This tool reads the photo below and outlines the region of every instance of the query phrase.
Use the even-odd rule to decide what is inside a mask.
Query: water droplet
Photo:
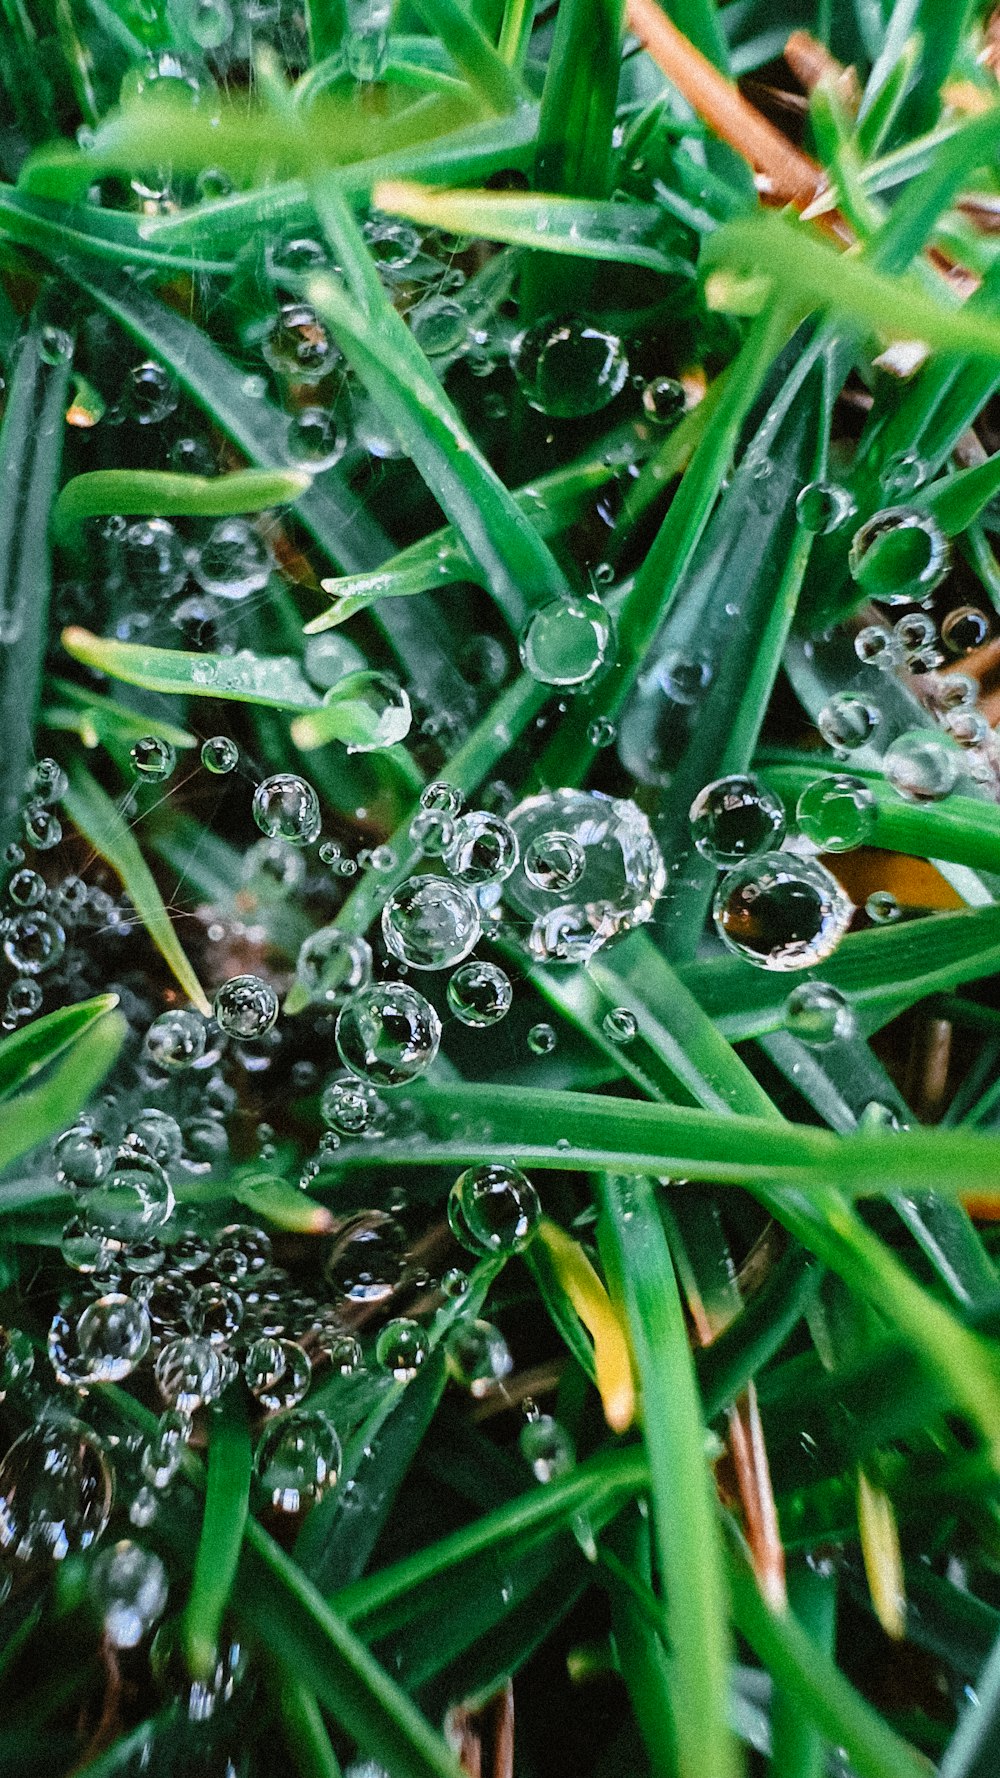
[[[193,1333],[206,1339],[214,1346],[225,1347],[235,1338],[242,1325],[244,1313],[243,1299],[235,1289],[215,1280],[209,1280],[194,1291],[190,1303],[189,1319]]]
[[[303,1408],[295,1408],[271,1421],[265,1429],[255,1452],[255,1470],[263,1491],[276,1512],[296,1513],[313,1504],[337,1484],[341,1463],[341,1446],[334,1425],[323,1412]]]
[[[785,811],[781,799],[757,779],[747,775],[732,775],[706,785],[692,803],[689,816],[694,843],[701,855],[717,866],[722,867],[776,848],[781,844],[785,830]]]
[[[812,1047],[822,1047],[852,1036],[855,1027],[853,1014],[850,1005],[836,988],[818,981],[809,981],[796,985],[785,1001],[784,1016],[786,1028],[798,1039]]]
[[[98,1554],[88,1574],[88,1592],[101,1617],[105,1634],[112,1645],[119,1649],[135,1649],[163,1613],[167,1603],[169,1587],[164,1563],[155,1553],[128,1540],[121,1540]]]
[[[518,839],[524,865],[509,878],[503,894],[507,907],[535,921],[526,941],[530,953],[539,961],[586,962],[605,941],[650,919],[656,900],[666,884],[663,860],[647,820],[633,802],[596,793],[563,788],[526,799],[511,812],[508,820]],[[536,841],[545,841],[551,857],[553,836],[568,837],[583,853],[584,869],[566,892],[539,886],[541,855],[533,849]],[[561,898],[553,908],[554,892]]]
[[[513,991],[509,978],[501,968],[489,962],[473,960],[460,966],[450,978],[447,987],[447,1000],[452,1013],[464,1025],[475,1028],[483,1028],[497,1024],[508,1012],[512,1003]]]
[[[898,641],[889,631],[878,625],[867,625],[860,630],[855,639],[855,651],[859,659],[865,664],[887,672],[902,664],[903,652]]]
[[[798,800],[796,817],[801,833],[822,851],[840,853],[871,842],[876,826],[876,804],[871,790],[863,780],[846,775],[836,774],[817,779],[804,789]]]
[[[102,1231],[92,1228],[83,1216],[74,1216],[64,1225],[60,1238],[60,1251],[65,1263],[72,1269],[84,1275],[89,1275],[103,1270],[110,1253],[109,1243]]]
[[[169,1406],[186,1415],[193,1415],[201,1406],[219,1397],[224,1385],[222,1353],[208,1339],[195,1335],[179,1337],[163,1346],[155,1362],[154,1373],[160,1393]]]
[[[811,967],[830,955],[846,932],[854,908],[833,875],[817,862],[779,853],[768,859],[751,859],[722,879],[712,908],[717,929],[727,947],[758,967],[783,971]]]
[[[182,589],[188,576],[188,566],[183,543],[174,526],[162,518],[137,521],[126,528],[119,546],[122,581],[143,604],[164,602],[175,597]]]
[[[454,1380],[478,1401],[490,1394],[513,1369],[513,1359],[503,1334],[494,1324],[482,1319],[464,1319],[452,1328],[445,1341],[445,1352],[448,1370]]]
[[[359,1135],[372,1127],[384,1109],[373,1086],[367,1081],[349,1075],[334,1079],[325,1088],[321,1098],[321,1113],[325,1122],[333,1129],[349,1135]]]
[[[421,805],[424,809],[437,811],[451,817],[457,816],[461,811],[464,799],[461,792],[444,781],[434,781],[426,786],[420,796]]]
[[[238,1041],[254,1041],[259,1039],[274,1027],[278,1017],[279,1005],[277,995],[272,987],[257,976],[249,974],[231,978],[218,989],[213,1004],[214,1015],[222,1031]]]
[[[270,1412],[281,1411],[297,1406],[308,1392],[311,1378],[311,1364],[305,1351],[295,1342],[283,1338],[264,1337],[251,1342],[243,1360],[243,1371],[248,1388],[260,1405]]]
[[[424,855],[433,857],[444,855],[454,842],[455,830],[453,821],[443,812],[432,809],[421,809],[409,824],[409,838]]]
[[[365,940],[347,930],[331,925],[320,929],[305,940],[299,951],[295,970],[296,980],[312,997],[330,1005],[338,1005],[368,984],[371,978],[372,958],[371,948]]]
[[[887,890],[880,890],[872,893],[867,899],[865,906],[866,915],[877,924],[888,924],[901,918],[902,910],[895,896]]]
[[[417,970],[436,970],[450,967],[468,955],[480,938],[479,909],[473,896],[459,884],[444,877],[420,875],[409,878],[388,899],[382,913],[382,933],[388,951],[400,961]]]
[[[376,1357],[378,1362],[397,1382],[410,1383],[430,1355],[431,1345],[425,1329],[416,1321],[406,1318],[397,1318],[389,1321],[381,1330],[376,1341]]]
[[[599,411],[619,394],[628,376],[628,361],[620,339],[574,314],[543,319],[516,337],[512,349],[512,362],[519,386],[531,406],[552,417],[575,418]]]
[[[90,1187],[109,1175],[114,1161],[114,1152],[101,1133],[88,1122],[80,1121],[61,1134],[54,1145],[57,1179],[69,1186]]]
[[[941,624],[941,638],[950,652],[956,655],[964,655],[983,645],[989,636],[990,626],[988,618],[976,607],[966,605],[955,608],[946,615]]]
[[[647,382],[642,389],[641,401],[645,417],[658,426],[670,426],[677,422],[683,414],[686,406],[686,397],[683,384],[668,375],[660,375]]]
[[[74,347],[72,336],[64,329],[48,322],[41,328],[38,343],[39,358],[51,367],[72,360]]]
[[[176,764],[176,751],[170,743],[157,736],[149,735],[138,740],[130,749],[130,760],[136,776],[145,782],[158,783],[165,781],[172,773]]]
[[[134,367],[129,374],[129,405],[136,421],[143,426],[160,424],[178,407],[179,393],[176,380],[164,366],[150,359]]]
[[[416,305],[410,315],[411,331],[424,352],[431,358],[458,351],[465,343],[469,327],[469,318],[463,305],[447,296],[433,295]]]
[[[13,874],[7,886],[7,893],[11,901],[17,906],[23,908],[37,907],[46,895],[46,883],[39,873],[28,868],[22,868]]]
[[[900,795],[911,801],[926,802],[942,800],[954,790],[961,767],[961,753],[943,737],[926,730],[914,730],[899,736],[885,752],[883,763],[886,778]]]
[[[465,1170],[452,1186],[447,1205],[449,1223],[456,1238],[472,1252],[483,1255],[520,1253],[528,1246],[536,1232],[541,1218],[541,1207],[535,1188],[519,1168],[498,1163],[472,1167]]]
[[[611,620],[600,600],[596,599],[557,599],[546,604],[531,617],[520,639],[519,648],[522,663],[534,679],[543,684],[564,687],[578,686],[590,681],[608,659],[612,640]]]
[[[831,748],[852,751],[869,743],[881,723],[881,714],[877,707],[858,695],[846,692],[838,692],[833,695],[817,716],[817,726],[823,738]]]
[[[554,1028],[548,1022],[539,1022],[530,1028],[527,1035],[528,1048],[533,1054],[540,1055],[550,1054],[556,1046],[557,1039]]]
[[[916,453],[909,451],[897,451],[887,458],[879,474],[879,482],[887,497],[898,499],[914,492],[926,479],[929,472],[926,464]]]
[[[173,1192],[164,1170],[143,1147],[126,1141],[117,1148],[110,1171],[92,1183],[72,1182],[79,1206],[90,1221],[118,1238],[127,1240],[150,1233],[168,1221],[174,1206]]]
[[[583,845],[570,834],[551,832],[541,834],[530,842],[525,851],[523,863],[525,876],[532,886],[548,894],[563,894],[581,880],[586,866],[586,855]]]
[[[602,1021],[602,1028],[606,1037],[612,1042],[621,1045],[626,1045],[632,1042],[637,1035],[638,1027],[635,1016],[625,1007],[616,1007],[607,1012]]]
[[[26,1562],[42,1557],[57,1560],[90,1547],[103,1533],[110,1515],[113,1491],[112,1473],[101,1443],[91,1430],[73,1419],[44,1419],[15,1439],[0,1464],[0,1550],[16,1560]]]
[[[796,500],[796,518],[803,530],[813,535],[828,535],[840,528],[855,511],[854,502],[849,492],[840,485],[821,481],[813,481],[802,488]]]
[[[278,773],[262,781],[255,791],[252,808],[255,823],[268,838],[282,840],[291,846],[308,846],[318,837],[321,827],[321,816],[318,797],[312,785],[296,774]]]
[[[58,845],[62,838],[62,825],[56,813],[39,802],[30,802],[24,809],[22,819],[24,835],[28,844],[37,851],[49,851]]]
[[[147,1031],[144,1042],[145,1053],[156,1065],[170,1072],[179,1072],[194,1066],[205,1054],[207,1037],[204,1022],[199,1014],[189,1009],[171,1009],[159,1015]]]
[[[215,597],[230,600],[241,600],[261,590],[266,586],[274,565],[272,555],[266,540],[247,518],[231,517],[216,522],[197,554],[193,568],[194,577],[203,590]]]
[[[29,774],[27,788],[29,796],[35,801],[45,804],[56,803],[65,794],[68,787],[68,778],[64,769],[53,758],[45,757],[36,762]]]
[[[449,873],[465,886],[475,888],[504,881],[514,872],[519,860],[519,848],[517,838],[509,824],[498,816],[483,810],[474,810],[455,820],[453,838],[445,859]]]
[[[87,1379],[101,1382],[117,1382],[131,1373],[146,1355],[150,1345],[151,1327],[145,1308],[129,1296],[109,1293],[92,1303],[81,1316],[76,1329],[76,1344]]]
[[[224,775],[233,771],[239,763],[239,750],[235,741],[225,735],[218,735],[206,739],[201,748],[200,756],[202,765],[213,774]]]
[[[572,1439],[560,1422],[551,1416],[539,1414],[527,1421],[521,1430],[518,1442],[521,1455],[530,1468],[537,1481],[544,1484],[557,1480],[570,1472],[575,1462],[575,1453]]]
[[[892,507],[876,513],[854,534],[849,555],[850,574],[868,598],[889,605],[920,601],[933,591],[946,575],[951,557],[947,539],[931,516],[914,508]]]
[[[334,367],[340,357],[340,352],[311,308],[301,303],[287,303],[280,308],[262,342],[261,349],[263,357],[273,371],[298,383],[317,383]]]
[[[355,1075],[385,1087],[398,1086],[424,1073],[436,1057],[442,1031],[437,1013],[421,994],[407,984],[390,982],[371,985],[342,1006],[337,1020],[336,1043],[343,1064]]]

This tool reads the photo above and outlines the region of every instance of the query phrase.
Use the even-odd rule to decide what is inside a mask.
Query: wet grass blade
[[[110,1010],[87,1025],[40,1085],[25,1089],[6,1104],[0,1135],[0,1171],[13,1162],[70,1125],[112,1068],[129,1030],[125,1020],[117,1010]]]
[[[119,877],[144,927],[189,1000],[207,1016],[211,1012],[209,1001],[176,935],[170,916],[137,840],[117,806],[80,762],[75,760],[69,766],[69,786],[62,800],[64,809],[76,828]]]
[[[297,713],[319,707],[321,701],[291,656],[257,657],[246,651],[237,657],[157,648],[98,637],[76,625],[63,631],[63,644],[69,654],[86,665],[119,680],[152,691],[249,703]]]
[[[705,1452],[705,1430],[678,1286],[650,1181],[608,1175],[601,1178],[601,1241],[618,1294],[626,1311],[641,1395],[644,1444],[648,1455],[655,1538],[666,1601],[666,1633],[670,1651],[669,1676],[679,1778],[700,1778],[707,1769],[717,1778],[733,1778],[743,1768],[728,1722],[729,1653],[722,1555],[714,1498]]]
[[[181,1622],[181,1638],[189,1671],[196,1680],[207,1682],[215,1671],[222,1620],[230,1599],[248,1515],[251,1472],[251,1446],[244,1399],[237,1389],[230,1389],[223,1401],[210,1412],[207,1477],[203,1519],[188,1601]]]

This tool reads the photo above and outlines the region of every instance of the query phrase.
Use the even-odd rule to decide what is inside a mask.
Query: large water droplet
[[[776,854],[769,858],[751,859],[722,879],[713,906],[716,928],[729,949],[761,968],[784,971],[810,967],[831,954],[847,930],[854,908],[833,875],[816,861],[803,860],[789,854]]]

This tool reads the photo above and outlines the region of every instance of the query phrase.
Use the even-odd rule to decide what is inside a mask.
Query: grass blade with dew
[[[251,1476],[251,1445],[244,1400],[233,1387],[210,1413],[206,1493],[203,1518],[189,1596],[181,1622],[181,1639],[189,1671],[193,1678],[206,1683],[215,1672],[222,1618],[228,1608],[248,1514]]]
[[[626,1311],[640,1391],[643,1434],[650,1467],[650,1485],[657,1552],[666,1598],[666,1631],[670,1652],[669,1675],[679,1778],[697,1778],[708,1769],[717,1778],[734,1778],[742,1768],[727,1716],[729,1654],[722,1555],[699,1399],[678,1285],[650,1181],[605,1174],[600,1183],[601,1213],[600,1238],[616,1292]]]
[[[6,1169],[14,1161],[69,1126],[113,1067],[129,1030],[120,1011],[110,1010],[87,1024],[40,1085],[27,1088],[7,1101],[0,1131],[0,1169]],[[3,1195],[0,1189],[0,1211],[3,1207]]]
[[[14,839],[34,751],[34,728],[41,686],[51,583],[51,560],[47,529],[59,474],[72,345],[71,335],[52,323],[44,296],[20,340],[8,388],[0,434],[0,473],[6,493],[0,520],[0,720],[4,737],[4,764],[0,787],[0,849]]]
[[[133,832],[115,802],[77,759],[68,766],[69,785],[62,799],[64,810],[77,829],[120,879],[144,927],[183,990],[194,1006],[208,1017],[211,1010],[209,1001],[178,939],[165,904]]]
[[[260,657],[246,653],[230,656],[151,647],[98,637],[76,625],[63,632],[63,645],[73,658],[106,675],[151,691],[248,703],[296,713],[320,707],[321,701],[292,656]]]

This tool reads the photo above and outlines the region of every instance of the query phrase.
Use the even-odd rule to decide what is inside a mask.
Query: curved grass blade
[[[973,311],[949,309],[911,279],[886,276],[864,261],[848,258],[813,236],[806,226],[763,211],[751,219],[728,222],[703,242],[700,263],[721,308],[729,301],[721,274],[764,278],[786,304],[796,306],[801,315],[828,311],[887,340],[920,339],[932,349],[960,352],[990,362],[1000,361],[1000,325]]]
[[[625,1307],[641,1393],[643,1435],[649,1463],[655,1537],[666,1598],[666,1632],[670,1653],[669,1676],[679,1778],[699,1778],[707,1769],[718,1778],[734,1778],[742,1767],[728,1721],[729,1654],[722,1556],[714,1498],[705,1453],[705,1433],[679,1290],[650,1180],[604,1175],[600,1183],[601,1208],[600,1236],[617,1294]]]
[[[319,707],[321,700],[291,656],[259,657],[245,652],[232,656],[157,648],[98,637],[77,625],[63,631],[63,645],[72,657],[109,676],[149,690],[175,695],[196,696],[262,705],[269,708],[297,712]]]
[[[372,203],[384,212],[457,233],[481,236],[534,250],[543,246],[545,253],[642,266],[665,275],[693,276],[691,264],[658,244],[663,232],[663,214],[652,205],[562,197],[551,194],[527,194],[429,188],[405,181],[382,181],[373,188]]]
[[[416,0],[416,9],[433,34],[438,36],[483,102],[490,111],[501,115],[515,111],[524,94],[519,80],[511,68],[494,47],[471,10],[463,7],[460,0]]]
[[[248,1514],[251,1472],[251,1446],[244,1399],[237,1389],[230,1388],[222,1402],[212,1410],[209,1429],[207,1479],[203,1519],[188,1601],[181,1620],[181,1639],[189,1671],[196,1680],[207,1682],[215,1672],[222,1619],[230,1600]]]
[[[21,1092],[7,1103],[0,1127],[0,1171],[17,1159],[70,1125],[113,1066],[128,1033],[127,1022],[117,1010],[110,1010],[88,1023],[42,1083]]]
[[[65,548],[73,548],[85,520],[101,515],[221,517],[254,513],[295,502],[311,486],[311,474],[292,470],[249,469],[212,478],[161,471],[125,469],[92,471],[75,477],[64,485],[52,511],[54,536]]]
[[[49,365],[40,348],[46,313],[41,303],[20,343],[9,384],[0,433],[0,475],[5,493],[0,515],[0,729],[4,738],[4,762],[0,785],[0,848],[7,845],[16,832],[29,768],[34,756],[34,729],[40,690],[48,617],[52,570],[47,528],[60,468],[70,364],[67,357]]]
[[[76,828],[118,875],[150,937],[188,998],[206,1017],[211,1013],[210,1003],[176,935],[159,890],[133,834],[115,803],[79,761],[75,760],[68,766],[69,784],[61,803]]]
[[[17,1091],[36,1073],[51,1062],[95,1023],[119,1005],[119,995],[109,992],[69,1006],[60,1007],[0,1040],[0,1100]]]

